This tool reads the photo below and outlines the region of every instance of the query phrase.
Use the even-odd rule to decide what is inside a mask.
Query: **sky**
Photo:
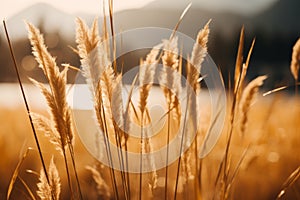
[[[193,3],[192,7],[200,7],[211,10],[224,11],[232,11],[240,13],[246,15],[250,15],[263,9],[276,1],[277,0],[114,0],[114,10],[117,11],[129,9],[133,9],[140,8],[152,2],[157,1],[157,8],[163,9],[164,8],[184,9],[189,2]],[[41,2],[47,3],[59,9],[71,14],[78,13],[83,13],[98,14],[101,10],[101,5],[102,0],[50,0],[0,0],[1,4],[0,11],[0,19],[8,19],[22,10],[36,3]]]

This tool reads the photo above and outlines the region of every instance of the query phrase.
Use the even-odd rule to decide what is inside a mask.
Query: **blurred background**
[[[248,73],[247,80],[252,80],[255,76],[267,74],[268,78],[263,86],[265,90],[284,85],[293,85],[294,81],[290,72],[290,65],[293,46],[300,35],[300,0],[142,0],[114,0],[114,24],[116,32],[120,32],[135,28],[150,27],[160,27],[173,29],[186,6],[192,1],[192,6],[177,30],[195,39],[199,30],[205,25],[208,20],[212,19],[208,50],[210,55],[222,72],[225,84],[228,88],[229,82],[229,76],[233,74],[238,46],[240,30],[245,25],[245,56],[254,37],[256,42],[253,52]],[[234,187],[235,199],[274,199],[280,190],[282,184],[286,179],[300,163],[299,148],[299,117],[300,109],[299,100],[284,96],[279,98],[260,98],[250,117],[249,133],[242,144],[238,139],[234,144],[234,158],[239,156],[235,155],[241,153],[247,141],[254,141],[255,145],[247,158]],[[70,47],[75,47],[75,17],[81,17],[90,25],[95,17],[99,17],[99,27],[102,28],[103,10],[103,2],[98,0],[73,1],[69,0],[13,0],[7,1],[1,0],[0,19],[6,19],[7,25],[23,83],[29,83],[29,77],[43,82],[45,79],[32,54],[24,21],[30,22],[39,28],[44,35],[45,40],[51,54],[55,56],[58,64],[67,63],[79,68],[80,64],[79,58]],[[35,147],[27,115],[19,89],[16,83],[17,79],[2,26],[0,30],[0,177],[0,199],[5,199],[9,182],[22,152],[28,146]],[[77,155],[82,182],[86,196],[94,200],[97,196],[95,191],[90,190],[92,177],[84,167],[88,164],[93,163],[93,159],[78,139],[76,143]],[[30,187],[35,189],[39,177],[26,173],[27,169],[39,172],[40,166],[36,150],[32,150],[21,169],[21,176],[28,182]],[[30,84],[25,84],[25,91],[32,111],[46,114],[46,104],[38,89]],[[220,143],[206,161],[204,180],[210,179],[210,173],[217,172],[217,167],[223,154],[226,133]],[[140,56],[145,52],[133,52],[124,63],[124,71],[139,64]],[[48,161],[55,150],[48,142],[48,138],[41,137],[42,146]],[[296,192],[287,193],[287,199],[296,199],[299,195],[299,180],[295,187]],[[24,189],[18,183],[14,190],[15,199],[20,199]],[[71,70],[68,74],[70,84],[73,81],[77,71]],[[68,198],[68,193],[63,190],[63,197]],[[57,156],[57,163],[63,163],[62,159]],[[207,196],[211,195],[211,190],[207,190]],[[290,91],[295,91],[293,86]]]
[[[299,22],[300,18],[300,0],[255,0],[251,1],[241,0],[227,0],[223,1],[217,0],[206,1],[202,0],[194,0],[192,6],[179,27],[179,31],[195,39],[198,32],[208,20],[212,18],[209,46],[209,52],[216,64],[222,71],[226,85],[228,81],[228,75],[233,73],[240,29],[244,24],[246,33],[245,54],[250,47],[252,39],[256,36],[256,40],[248,76],[249,80],[260,74],[269,74],[265,87],[272,88],[283,84],[287,85],[293,83],[289,70],[292,48],[298,37],[300,32]],[[65,1],[14,0],[4,4],[0,9],[1,17],[7,20],[8,28],[21,72],[23,82],[28,82],[28,76],[42,81],[43,77],[32,55],[27,36],[24,20],[31,22],[42,30],[50,51],[57,59],[57,63],[68,63],[79,68],[80,64],[78,57],[68,46],[75,46],[75,17],[81,17],[89,23],[97,16],[99,17],[99,26],[102,26],[102,2],[93,0],[81,2]],[[153,27],[161,27],[173,29],[181,13],[190,1],[186,0],[177,1],[169,0],[149,0],[145,1],[131,0],[124,2],[120,1],[114,1],[114,20],[116,32],[125,31],[129,29],[152,26]],[[17,81],[3,32],[1,27],[0,38],[0,82],[4,83]],[[125,70],[131,66],[124,64]],[[71,80],[76,73],[70,75]],[[138,62],[140,58],[133,58]]]

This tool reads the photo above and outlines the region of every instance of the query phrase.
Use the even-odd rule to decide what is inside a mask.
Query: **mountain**
[[[39,24],[43,24],[43,29],[48,32],[51,32],[59,30],[61,33],[65,33],[70,34],[74,28],[74,17],[76,16],[69,15],[47,4],[43,3],[39,3],[31,6],[18,13],[18,14],[8,19],[7,22],[11,37],[14,38],[18,38],[22,37],[27,36],[27,32],[26,27],[24,21],[27,21],[36,25]]]
[[[252,17],[248,17],[234,13],[224,12],[219,12],[202,9],[198,4],[192,7],[186,15],[179,28],[180,31],[194,38],[199,29],[210,19],[212,19],[211,27],[212,31],[216,31],[220,34],[227,36],[231,36],[234,30],[238,30],[244,24],[250,31],[254,30],[267,31],[271,34],[275,31],[286,34],[293,32],[300,32],[299,19],[300,21],[300,11],[299,13],[300,4],[300,0],[279,0],[266,10],[259,13]],[[79,16],[90,22],[94,16],[87,14],[74,15],[67,14],[45,3],[38,3],[24,10],[7,21],[11,28],[11,37],[25,37],[26,31],[23,20],[26,20],[35,24],[43,23],[44,31],[51,32],[57,30],[65,36],[74,35],[74,25],[75,17]],[[162,3],[167,3],[170,1],[155,1],[140,9],[134,9],[117,12],[114,16],[114,21],[116,30],[125,30],[150,26],[168,28],[172,29],[176,24],[181,13],[189,1],[184,0],[177,3],[168,7]]]
[[[281,68],[289,65],[291,54],[291,48],[295,41],[300,36],[300,25],[299,27],[300,13],[298,11],[300,4],[300,0],[279,0],[267,9],[251,17],[235,13],[225,12],[220,12],[204,9],[198,6],[192,6],[182,21],[178,30],[183,33],[193,38],[208,20],[212,19],[209,51],[216,64],[224,69],[226,74],[229,72],[234,65],[239,31],[242,25],[245,24],[246,32],[246,49],[249,47],[251,39],[256,35],[257,40],[253,54],[253,65],[260,66],[254,70],[250,69],[250,74],[255,75],[263,73],[269,73],[267,66],[278,67],[273,73],[277,73],[276,78],[279,81],[282,75],[282,71],[289,68]],[[90,24],[95,16],[88,14],[67,14],[56,8],[44,3],[39,3],[28,8],[11,18],[7,20],[8,29],[12,40],[16,46],[15,50],[20,63],[25,56],[30,54],[30,47],[28,46],[27,33],[23,20],[26,20],[38,26],[45,35],[55,33],[60,37],[59,42],[55,49],[51,49],[59,62],[71,63],[79,65],[78,57],[66,46],[71,45],[75,46],[75,18],[79,16]],[[160,27],[173,29],[188,1],[184,0],[179,4],[161,7],[161,0],[157,0],[140,9],[134,9],[117,12],[114,15],[114,24],[116,32],[124,31],[135,28],[150,27]],[[12,71],[5,66],[11,62],[5,42],[3,42],[3,30],[0,30],[0,50],[2,53],[0,57],[1,62],[0,67],[1,68],[0,81],[11,81]],[[123,46],[130,45],[130,41],[124,41]],[[99,18],[99,26],[101,27],[103,19]],[[29,73],[36,73],[34,70]]]
[[[279,0],[277,3],[272,5],[269,9],[264,11],[253,17],[251,21],[252,21],[253,26],[258,29],[263,29],[271,33],[275,31],[281,33],[285,34],[293,32],[299,33],[297,34],[300,35],[300,1],[298,0]]]
[[[116,13],[115,18],[115,26],[124,30],[132,28],[143,27],[161,27],[166,28],[173,29],[177,22],[183,10],[168,9],[164,10],[158,9],[151,9],[147,7],[137,10],[130,10]],[[180,31],[189,36],[194,38],[199,30],[210,19],[212,19],[211,27],[226,34],[231,34],[233,29],[240,28],[245,18],[235,14],[229,13],[215,13],[208,11],[200,9],[195,9],[191,8],[184,18],[180,25],[179,30]]]

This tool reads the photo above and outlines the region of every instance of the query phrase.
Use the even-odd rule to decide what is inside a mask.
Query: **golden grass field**
[[[33,53],[49,84],[48,86],[31,79],[46,99],[47,108],[31,105],[30,116],[33,121],[29,120],[25,106],[18,104],[14,107],[0,106],[0,199],[17,199],[222,199],[300,199],[300,167],[300,102],[297,92],[288,95],[278,91],[265,96],[259,89],[267,77],[262,75],[252,80],[247,80],[247,72],[254,43],[243,60],[244,28],[241,32],[234,77],[232,78],[234,85],[227,92],[226,118],[220,139],[212,151],[206,157],[199,159],[200,152],[199,145],[203,142],[204,134],[212,135],[214,124],[209,117],[213,116],[204,104],[199,105],[189,92],[193,91],[198,95],[206,89],[200,90],[201,77],[199,72],[207,53],[207,45],[210,31],[208,22],[199,32],[187,64],[183,66],[182,57],[179,53],[176,34],[161,43],[159,48],[154,48],[142,59],[137,78],[139,85],[137,105],[132,104],[131,95],[123,109],[121,79],[123,74],[116,70],[115,62],[110,62],[109,44],[106,39],[109,31],[105,28],[100,36],[96,19],[90,29],[82,19],[76,19],[76,42],[78,47],[75,51],[81,60],[82,67],[80,71],[86,79],[92,95],[96,124],[102,131],[108,159],[111,152],[105,140],[111,139],[120,148],[140,154],[139,173],[126,173],[105,166],[94,159],[81,143],[74,125],[73,112],[67,100],[67,70],[73,68],[66,64],[60,68],[48,51],[42,35],[34,25],[27,23],[28,31]],[[166,116],[168,121],[160,133],[152,139],[134,139],[117,126],[117,119],[126,125],[137,124],[142,127],[151,123],[147,114],[155,71],[155,65],[161,61],[165,70],[161,72],[160,77],[164,82],[171,83],[172,90],[162,87],[161,94],[154,97],[165,98],[168,106]],[[142,173],[142,154],[150,152],[164,144],[168,144],[168,138],[172,138],[182,116],[186,115],[185,121],[186,127],[183,131],[189,133],[195,130],[199,135],[187,151],[170,165],[162,169],[156,170],[154,161],[150,158],[151,172]],[[300,53],[300,39],[294,47],[291,65],[291,71],[297,85],[298,80]],[[182,66],[187,68],[186,78],[192,89],[184,89],[180,82],[173,73],[168,74],[165,68],[171,68],[174,72],[181,73]],[[178,112],[182,106],[178,99],[178,93],[187,91],[187,108],[182,113]],[[83,113],[80,122],[88,133],[90,121]],[[34,138],[31,121],[37,131],[38,140]],[[182,146],[190,136],[182,136]],[[200,124],[198,115],[203,107]],[[141,138],[147,133],[140,131]],[[19,90],[10,92],[19,94]],[[119,98],[112,98],[114,93]],[[37,148],[37,141],[42,149]],[[187,8],[179,20],[179,24]]]
[[[249,143],[252,144],[239,171],[233,186],[233,190],[232,199],[275,199],[279,192],[284,181],[300,164],[300,140],[299,129],[300,117],[299,119],[300,107],[299,100],[289,96],[277,96],[271,99],[260,97],[251,108],[248,127],[244,138],[235,135],[232,147],[233,160],[238,159]],[[9,109],[1,107],[0,117],[1,121],[0,125],[1,149],[0,171],[1,177],[1,199],[5,198],[9,182],[19,159],[21,151],[26,147],[30,146],[36,149],[30,127],[25,108],[21,106],[13,109]],[[216,173],[224,151],[226,130],[224,131],[220,140],[214,149],[207,157],[203,159],[202,185],[203,199],[210,199],[214,192],[213,186]],[[85,149],[77,137],[75,147],[78,160],[78,164],[80,180],[83,188],[83,192],[86,199],[93,199],[97,197],[96,186],[92,182],[91,174],[85,169],[85,165],[91,165],[95,162],[92,157]],[[28,169],[38,172],[41,168],[36,150],[31,150],[22,167],[20,175],[24,180],[33,187],[37,182],[39,178],[35,175],[24,172]],[[299,198],[299,188],[300,184],[298,180],[294,186],[289,189],[283,199],[295,199]],[[46,157],[50,158],[54,150],[53,146],[49,143],[45,137],[41,136],[43,150]],[[19,182],[15,187],[13,192],[12,199],[21,198],[23,188]],[[57,156],[55,160],[59,168],[63,170],[61,165],[62,159]],[[68,193],[66,190],[62,192],[62,196],[66,197]],[[192,195],[192,194],[186,191],[186,195]],[[42,109],[40,112],[45,113]]]

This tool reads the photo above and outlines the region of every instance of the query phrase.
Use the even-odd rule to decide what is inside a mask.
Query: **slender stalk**
[[[184,140],[186,124],[187,116],[187,111],[186,109],[184,118],[183,131],[181,140],[180,149],[178,163],[177,167],[176,178],[175,187],[174,196],[174,200],[176,200],[177,196],[177,192],[179,179],[180,166],[181,162],[181,156],[183,148],[183,144]],[[187,103],[187,107],[189,104],[189,96],[188,94]]]
[[[72,144],[69,143],[71,142],[68,142],[69,152],[71,156],[71,158],[73,169],[74,171],[77,184],[77,186],[79,194],[81,200],[83,200],[83,198],[80,185],[79,180],[79,179],[76,167],[75,159],[74,156],[75,158],[74,150]]]
[[[233,100],[231,108],[230,123],[230,127],[227,141],[226,146],[224,158],[223,173],[223,181],[225,185],[225,187],[223,191],[223,199],[225,199],[226,191],[226,186],[228,179],[227,169],[228,161],[229,163],[228,156],[232,137],[235,118],[236,117],[235,113],[236,106],[238,99],[238,94],[240,86],[240,81],[242,73],[240,73],[239,78],[236,85],[236,90],[234,91]]]
[[[297,97],[298,93],[298,79],[295,79],[295,94]]]
[[[202,174],[202,167],[203,163],[201,162],[203,162],[201,158],[199,162],[199,167],[197,169],[197,173],[198,177],[196,177],[198,180],[198,192],[200,195],[199,199],[202,195],[201,196],[202,192],[202,178],[201,180]]]
[[[140,151],[140,172],[139,176],[140,174],[139,179],[139,200],[143,199],[142,198],[142,174],[143,176],[142,169],[143,169],[142,166],[143,162],[142,164],[143,152],[143,117],[144,119],[143,114],[145,113],[141,112],[141,137],[140,142],[141,146]]]
[[[117,200],[117,195],[118,197],[115,185],[114,176],[113,169],[109,167],[110,171],[109,169],[110,173],[111,181],[113,185],[113,189],[115,197]],[[109,153],[107,142],[107,139],[105,133],[103,133],[104,141],[106,149],[107,159],[108,159],[110,164],[111,164]],[[103,121],[100,117],[100,121],[102,121],[99,123],[103,124],[104,127],[104,125]],[[104,129],[103,131],[105,131]]]
[[[117,129],[119,128],[115,128],[115,138],[118,149],[118,158],[121,170],[121,172],[122,184],[125,195],[125,199],[128,199],[128,192],[126,178],[124,172],[124,157],[123,157],[121,141],[120,134],[120,130]],[[114,123],[114,127],[116,127],[119,125],[115,124]]]
[[[38,149],[39,155],[45,175],[48,184],[50,185],[49,177],[47,171],[45,163],[40,145],[35,128],[33,122],[31,115],[30,110],[25,93],[20,76],[16,60],[12,46],[9,36],[5,20],[3,20],[3,24],[6,36],[7,41],[9,46],[11,57],[14,64],[15,71],[17,75],[18,82],[20,87],[23,99],[27,112],[27,113],[33,133],[36,145]],[[52,194],[52,199],[55,199],[53,193]]]
[[[74,195],[72,186],[71,181],[70,175],[68,167],[68,163],[66,155],[65,149],[63,146],[62,149],[64,160],[66,170],[68,183],[69,189],[71,194],[69,195],[71,195],[71,199],[74,199]]]
[[[113,163],[111,152],[111,150],[109,140],[108,131],[107,127],[105,114],[103,104],[102,105],[102,110],[104,125],[105,130],[104,133],[105,131],[105,136],[104,136],[107,149],[107,151],[111,172],[113,181],[113,185],[115,189],[115,191],[116,199],[118,200],[119,198],[118,187],[117,189],[116,179]]]
[[[131,199],[130,190],[130,178],[128,170],[128,149],[127,142],[126,140],[124,146],[125,150],[125,154],[126,166],[126,177],[127,181],[128,195],[128,199]]]
[[[113,17],[113,0],[109,0],[109,11],[110,25],[112,37],[113,53],[113,65],[115,73],[117,72],[116,54],[116,46],[115,39],[114,26],[113,22],[114,24]]]
[[[171,106],[169,101],[168,106],[168,111],[169,109],[168,116],[168,120],[167,124],[168,122],[167,131],[167,147],[166,158],[166,162],[165,179],[165,200],[167,199],[167,192],[168,188],[167,190],[168,182],[168,170],[169,154],[169,148],[170,132],[170,127],[171,129],[170,125],[171,121],[170,120],[170,112],[171,108],[170,108]],[[171,91],[168,92],[169,96],[171,96]]]
[[[199,182],[199,180],[201,176],[198,170],[199,170],[198,154],[198,134],[196,134],[195,139],[195,177],[194,186],[195,194],[198,200],[199,197],[198,196],[200,188],[199,185],[200,187]],[[198,189],[199,187],[199,191]]]

